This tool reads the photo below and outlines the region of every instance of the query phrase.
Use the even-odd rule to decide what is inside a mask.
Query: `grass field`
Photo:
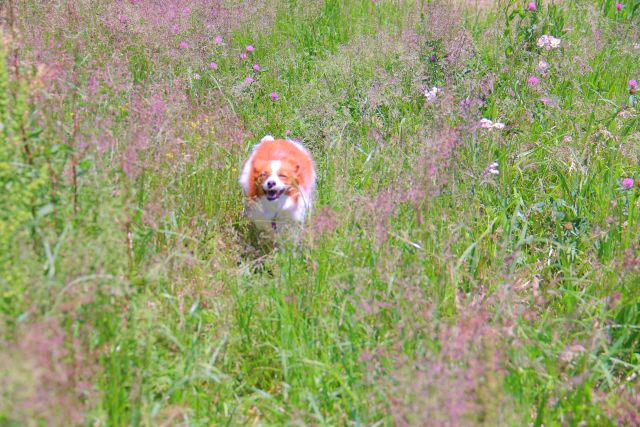
[[[281,0],[3,0],[0,59],[0,426],[348,425],[359,426],[638,426],[640,422],[640,126],[634,93],[640,76],[640,1],[583,0],[525,1]],[[266,133],[301,140],[315,156],[318,175],[317,202],[305,228],[273,241],[257,234],[244,216],[239,170],[254,144]]]

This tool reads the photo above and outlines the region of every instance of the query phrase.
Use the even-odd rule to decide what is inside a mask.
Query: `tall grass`
[[[639,2],[537,2],[533,11],[525,2],[297,1],[221,2],[208,0],[44,2],[21,0],[2,4],[3,24],[0,57],[0,323],[0,425],[111,425],[638,425],[640,333],[639,129],[631,79],[639,79]],[[243,199],[236,177],[252,145],[267,133],[299,139],[312,150],[318,170],[318,198],[306,228],[276,240],[258,235],[242,214]],[[539,46],[543,34],[561,39],[558,48]]]

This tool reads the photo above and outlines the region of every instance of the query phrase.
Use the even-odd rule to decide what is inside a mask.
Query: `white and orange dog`
[[[246,213],[260,229],[278,231],[288,225],[295,224],[302,225],[307,214],[310,210],[314,194],[316,174],[313,160],[310,153],[300,143],[289,140],[275,139],[267,134],[254,148],[249,158],[244,165],[239,181],[247,198]]]

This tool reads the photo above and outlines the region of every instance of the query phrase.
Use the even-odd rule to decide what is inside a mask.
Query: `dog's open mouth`
[[[285,190],[283,189],[279,190],[271,189],[266,192],[267,199],[270,201],[272,201],[276,200],[283,194]]]

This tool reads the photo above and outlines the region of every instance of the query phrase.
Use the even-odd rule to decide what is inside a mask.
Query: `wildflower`
[[[493,122],[489,119],[484,118],[480,120],[480,126],[483,128],[492,128],[493,126]]]
[[[434,86],[430,89],[425,89],[424,94],[428,101],[432,101],[436,99],[438,93],[442,91],[442,90]]]
[[[242,61],[243,60],[247,59],[247,54],[243,52],[243,54],[242,52],[239,56],[239,57]]]
[[[629,177],[628,177],[622,180],[622,187],[626,189],[629,189],[633,187],[634,185],[634,179]]]
[[[195,80],[199,80],[201,77],[199,73],[193,73],[193,79]]]
[[[499,168],[499,163],[497,162],[492,162],[484,171],[482,175],[486,177],[490,175],[499,175],[499,171],[498,166]]]
[[[189,48],[189,46],[188,42],[184,41],[180,42],[180,45],[179,45],[181,49],[185,49]]]
[[[540,73],[544,73],[549,67],[549,64],[543,59],[541,59],[538,64],[536,68],[536,71]]]
[[[529,2],[527,6],[527,10],[530,11],[535,11],[537,10],[536,3],[534,2]]]
[[[634,46],[633,44],[634,49],[640,49],[640,43],[634,43]]]
[[[630,79],[632,80],[629,80],[628,84],[630,88],[631,89],[635,89],[637,86],[637,81],[634,79]]]
[[[176,34],[180,32],[180,29],[178,25],[176,24],[174,24],[171,29],[174,34]]]
[[[549,35],[543,35],[538,39],[537,44],[538,47],[547,49],[548,50],[559,48],[562,40]]]
[[[218,66],[216,62],[210,62],[208,66],[209,66],[209,68],[213,70],[217,70]]]
[[[254,51],[254,47],[251,45],[247,45],[246,47],[246,51],[248,52],[252,52]]]
[[[249,76],[248,75],[245,79],[245,82],[249,84],[253,83],[255,81],[253,77]]]
[[[221,36],[216,36],[214,39],[214,43],[219,45],[222,44],[223,40]]]
[[[279,96],[277,92],[273,91],[270,95],[271,100],[273,101],[277,101],[279,100]]]
[[[623,6],[623,4],[621,3],[616,3],[616,8],[618,11],[622,10]]]
[[[434,53],[433,55],[431,55],[430,60],[431,62],[435,62],[437,61],[437,57]]]
[[[484,118],[479,121],[480,127],[489,129],[493,128],[498,129],[502,129],[506,126],[503,123],[499,122],[494,122],[491,120],[486,118]]]
[[[99,84],[98,76],[95,73],[90,76],[87,86],[87,91],[90,96],[92,96],[95,94]]]
[[[536,86],[540,83],[540,79],[538,77],[534,76],[530,76],[527,80],[527,85],[531,86],[532,87]]]
[[[315,216],[315,220],[314,227],[318,234],[333,233],[336,229],[338,225],[338,218],[336,214],[329,206],[325,206],[319,210]]]
[[[261,68],[259,64],[255,63],[252,68],[254,69],[252,70],[259,71],[260,71]]]

